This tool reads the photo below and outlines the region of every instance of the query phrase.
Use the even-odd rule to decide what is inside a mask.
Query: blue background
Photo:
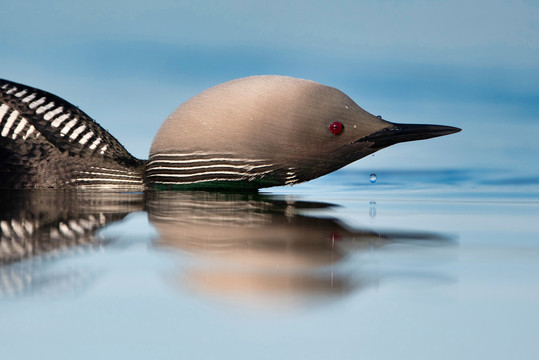
[[[0,76],[50,91],[77,105],[112,133],[137,157],[147,158],[151,142],[162,121],[181,103],[210,86],[239,77],[257,74],[281,74],[309,79],[341,89],[368,111],[395,122],[447,124],[464,128],[461,134],[423,142],[398,145],[352,165],[366,170],[425,168],[493,169],[507,171],[514,178],[530,177],[537,173],[539,98],[539,4],[534,1],[301,1],[250,2],[244,1],[157,1],[152,2],[116,1],[1,1]]]

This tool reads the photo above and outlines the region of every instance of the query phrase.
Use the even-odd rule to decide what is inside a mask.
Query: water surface
[[[510,172],[494,170],[450,170],[376,171],[377,182],[369,182],[370,171],[342,171],[301,186],[268,189],[256,194],[227,194],[196,192],[105,193],[56,191],[10,191],[1,193],[0,218],[0,338],[3,359],[53,358],[212,359],[219,358],[368,359],[417,359],[536,358],[539,354],[535,339],[539,329],[539,178],[532,176],[511,177]]]

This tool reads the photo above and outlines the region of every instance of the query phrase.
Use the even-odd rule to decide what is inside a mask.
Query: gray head
[[[391,123],[367,112],[341,91],[312,81],[280,76],[254,76],[231,81],[211,88],[190,99],[174,111],[163,124],[154,139],[150,152],[150,158],[146,171],[146,182],[151,185],[210,187],[246,186],[255,188],[298,183],[316,178],[331,172],[387,146],[400,142],[423,139],[458,132],[459,128],[431,125],[408,125]]]

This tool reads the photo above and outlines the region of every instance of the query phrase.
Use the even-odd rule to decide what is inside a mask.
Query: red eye
[[[342,123],[338,122],[335,122],[331,124],[329,128],[332,133],[336,135],[338,135],[342,132],[343,128],[343,127]]]

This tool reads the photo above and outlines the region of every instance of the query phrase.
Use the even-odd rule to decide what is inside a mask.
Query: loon
[[[102,188],[143,190],[148,188],[169,189],[218,189],[249,190],[267,187],[297,184],[322,176],[381,149],[397,143],[430,138],[455,133],[462,129],[450,126],[392,123],[365,111],[341,91],[312,81],[277,75],[262,75],[237,79],[213,87],[195,96],[178,107],[164,122],[153,140],[148,161],[135,158],[109,133],[79,108],[51,93],[11,81],[0,79],[0,188]]]

